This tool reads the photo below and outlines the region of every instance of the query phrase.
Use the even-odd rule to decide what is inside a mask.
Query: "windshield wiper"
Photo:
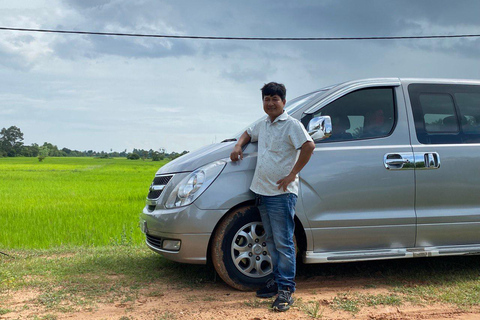
[[[229,138],[231,139],[226,139],[220,142],[222,143],[226,142],[237,141],[237,139],[235,138]]]

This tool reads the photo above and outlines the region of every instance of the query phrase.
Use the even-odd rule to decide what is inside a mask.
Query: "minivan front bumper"
[[[177,262],[195,264],[205,264],[207,260],[208,245],[213,231],[218,222],[227,210],[206,210],[198,208],[194,203],[188,206],[171,209],[162,209],[149,211],[147,205],[140,215],[140,227],[142,231],[146,236],[146,243],[149,248],[160,254],[167,259]]]
[[[149,234],[146,234],[146,245],[152,250],[160,254],[167,259],[170,260],[182,263],[199,264],[206,264],[207,252],[208,245],[211,234],[174,234],[162,233],[162,234],[153,236]],[[161,248],[161,242],[166,240],[175,240],[180,241],[180,247],[178,251],[170,250],[165,250]]]

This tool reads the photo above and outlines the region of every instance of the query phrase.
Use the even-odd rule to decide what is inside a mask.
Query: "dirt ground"
[[[273,299],[257,299],[253,292],[241,292],[230,288],[221,282],[207,284],[199,288],[181,288],[169,285],[159,285],[154,288],[142,289],[136,297],[130,301],[124,302],[99,303],[89,308],[75,306],[69,310],[67,301],[65,311],[46,309],[44,305],[39,304],[37,298],[40,292],[26,291],[13,292],[1,302],[0,310],[10,310],[0,313],[0,319],[122,319],[146,319],[171,320],[194,319],[202,320],[219,319],[225,320],[234,319],[259,320],[268,319],[358,319],[378,320],[401,319],[458,319],[467,320],[480,319],[480,308],[466,310],[450,305],[433,305],[402,303],[398,305],[363,306],[356,312],[340,310],[332,305],[345,293],[351,294],[372,295],[388,294],[388,288],[368,285],[367,280],[361,279],[327,281],[314,279],[298,279],[294,306],[288,311],[284,313],[273,312],[269,307]]]

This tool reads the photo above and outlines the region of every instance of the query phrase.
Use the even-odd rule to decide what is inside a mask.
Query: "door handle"
[[[415,165],[414,164],[414,158],[412,153],[389,153],[384,155],[384,165],[386,169],[391,170],[410,169],[414,169]]]
[[[415,165],[416,169],[436,169],[440,168],[440,157],[438,153],[434,152],[429,152],[431,153],[427,153],[416,155],[415,158]]]

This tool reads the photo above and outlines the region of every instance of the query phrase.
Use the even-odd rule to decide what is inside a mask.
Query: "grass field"
[[[47,250],[13,249],[8,251],[8,256],[0,256],[0,319],[4,313],[7,319],[119,319],[252,319],[252,309],[257,319],[272,319],[272,313],[268,310],[273,300],[257,299],[253,292],[240,292],[227,287],[216,277],[212,268],[204,265],[185,265],[166,260],[143,245],[112,245],[107,246],[46,249]],[[480,313],[480,295],[479,256],[464,257],[421,258],[320,265],[299,265],[297,272],[298,290],[295,295],[296,301],[290,318],[284,317],[277,319],[452,319],[466,312]],[[103,309],[111,310],[95,317],[90,315]],[[229,311],[235,318],[225,316]],[[460,319],[479,319],[473,316]]]
[[[166,161],[156,162],[139,160],[80,158],[49,158],[41,162],[34,158],[0,158],[0,249],[31,249],[79,246],[99,246],[122,242],[137,244],[142,241],[142,235],[138,227],[138,216],[144,206],[148,188],[156,172]]]
[[[165,162],[137,161],[122,159],[62,158],[48,158],[40,164],[36,158],[0,158],[0,251],[8,254],[0,256],[0,319],[4,314],[8,318],[59,319],[85,312],[76,318],[87,319],[102,306],[107,306],[115,319],[137,319],[137,313],[141,313],[145,319],[187,319],[184,312],[191,312],[191,319],[197,319],[198,305],[206,305],[203,312],[219,308],[218,313],[209,313],[204,318],[225,318],[225,310],[231,307],[237,318],[251,318],[251,309],[262,318],[270,318],[267,307],[272,303],[253,298],[253,293],[241,293],[222,286],[211,267],[200,265],[185,265],[172,262],[151,251],[143,243],[143,236],[138,227],[138,216],[144,205],[147,192],[155,173]],[[408,314],[414,308],[423,319],[438,319],[442,316],[452,317],[467,312],[480,312],[480,295],[479,256],[471,256],[361,262],[345,264],[299,265],[297,276],[299,287],[296,305],[291,312],[298,316],[326,319],[351,319],[357,315],[370,314],[369,319],[390,319],[386,312],[393,312],[391,319]],[[431,305],[430,316],[426,316],[423,307]]]

